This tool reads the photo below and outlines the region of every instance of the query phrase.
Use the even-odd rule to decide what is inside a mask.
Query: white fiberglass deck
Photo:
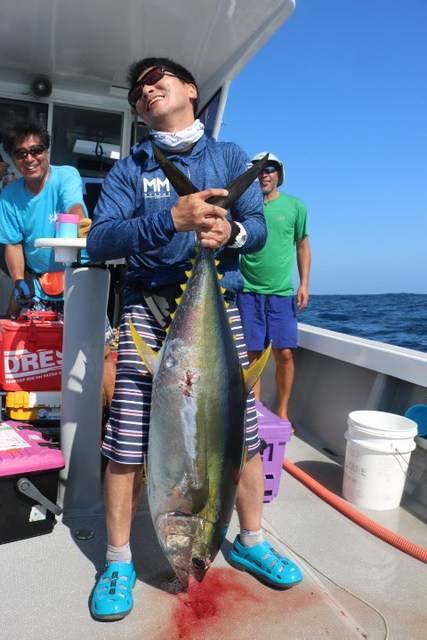
[[[269,589],[248,575],[231,568],[221,552],[202,585],[189,595],[173,595],[167,591],[169,571],[156,542],[146,510],[142,508],[134,528],[133,549],[139,578],[134,589],[135,607],[131,615],[121,622],[103,623],[92,620],[88,607],[89,594],[94,584],[96,570],[102,565],[105,541],[103,519],[92,520],[76,519],[65,524],[60,521],[50,535],[0,546],[3,585],[0,609],[3,635],[12,640],[79,640],[87,638],[102,640],[119,636],[131,640],[177,640],[183,638],[190,640],[249,640],[266,636],[271,640],[339,639],[362,638],[378,639],[386,637],[384,623],[378,613],[329,581],[313,567],[378,608],[386,618],[392,640],[420,640],[425,637],[427,621],[422,595],[427,573],[425,565],[373,537],[323,502],[288,474],[282,477],[279,498],[265,506],[263,525],[267,536],[276,547],[296,559],[293,551],[303,555],[313,566],[298,558],[306,578],[300,585],[285,592]],[[340,493],[341,467],[294,436],[287,450],[288,457],[336,492]],[[427,527],[403,509],[390,512],[370,512],[370,516],[423,546],[427,545]],[[73,534],[81,528],[94,529],[95,537],[88,541],[77,541]],[[234,517],[223,551],[225,555],[236,532],[237,523]]]

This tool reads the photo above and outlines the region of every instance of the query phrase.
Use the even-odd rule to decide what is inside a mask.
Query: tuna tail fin
[[[268,153],[264,157],[255,163],[247,170],[230,183],[226,188],[229,192],[227,196],[222,196],[209,198],[207,202],[228,210],[232,205],[250,185],[261,172],[268,160]],[[189,179],[152,143],[153,153],[156,160],[175,189],[179,196],[189,195],[198,191]]]
[[[268,153],[262,158],[256,162],[248,169],[225,187],[229,192],[227,196],[221,196],[209,198],[207,202],[228,210],[232,205],[246,190],[262,171],[268,160]]]
[[[192,193],[196,193],[198,190],[187,177],[184,173],[179,170],[152,142],[152,147],[154,156],[159,165],[163,170],[166,176],[169,180],[179,196],[184,196]]]
[[[252,362],[250,366],[246,368],[242,368],[244,383],[247,394],[256,383],[258,379],[261,375],[266,365],[270,355],[272,348],[271,342],[258,359]]]
[[[138,354],[145,365],[150,374],[153,375],[157,364],[159,360],[159,353],[155,351],[148,346],[139,335],[133,323],[129,320],[129,325],[133,341],[137,350]]]

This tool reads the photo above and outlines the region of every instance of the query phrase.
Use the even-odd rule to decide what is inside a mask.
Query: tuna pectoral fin
[[[180,480],[173,489],[176,509],[188,515],[198,515],[206,506],[209,499],[209,477],[205,474],[202,479],[197,479],[194,470],[192,472],[186,471]]]
[[[256,162],[248,169],[225,187],[229,192],[227,196],[217,196],[209,198],[207,202],[228,210],[236,200],[240,197],[261,172],[263,168],[268,162],[268,153],[262,158]],[[153,153],[155,158],[179,196],[188,195],[197,192],[196,188],[188,178],[152,143]]]
[[[209,497],[209,483],[199,488],[192,488],[190,491],[191,509],[191,513],[194,515],[199,514],[205,507],[208,501]]]
[[[152,376],[159,358],[159,354],[148,346],[142,339],[139,335],[133,323],[129,320],[129,325],[131,333],[135,346],[140,357],[150,374],[151,374]]]
[[[246,392],[249,393],[249,392],[255,384],[262,373],[266,365],[270,355],[272,347],[270,342],[267,348],[263,351],[261,355],[257,360],[253,361],[251,365],[247,368],[242,368],[243,375]]]

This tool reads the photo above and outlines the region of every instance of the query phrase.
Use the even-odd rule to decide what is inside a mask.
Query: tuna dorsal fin
[[[266,365],[270,355],[272,347],[271,342],[266,349],[262,353],[260,357],[256,360],[252,362],[250,366],[246,368],[242,368],[243,375],[246,392],[248,393],[256,383],[258,379],[261,375]]]
[[[153,375],[157,363],[159,359],[159,354],[146,344],[140,336],[137,331],[133,323],[129,321],[130,330],[135,346],[140,357],[150,374]]]

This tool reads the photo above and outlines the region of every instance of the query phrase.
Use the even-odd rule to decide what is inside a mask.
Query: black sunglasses
[[[13,155],[15,159],[20,160],[26,159],[30,155],[34,157],[40,156],[46,151],[46,147],[41,144],[39,145],[34,145],[28,148],[29,149],[21,148],[17,149],[13,151],[12,155]]]
[[[152,69],[129,90],[128,95],[128,103],[135,109],[136,104],[142,95],[144,85],[149,85],[151,86],[155,84],[159,81],[167,74],[171,76],[176,77],[185,82],[192,84],[193,82],[189,77],[185,77],[177,73],[172,69],[166,66],[156,67]]]
[[[266,174],[270,174],[278,171],[278,168],[274,165],[268,165],[264,167],[260,173],[260,175],[264,173]]]

